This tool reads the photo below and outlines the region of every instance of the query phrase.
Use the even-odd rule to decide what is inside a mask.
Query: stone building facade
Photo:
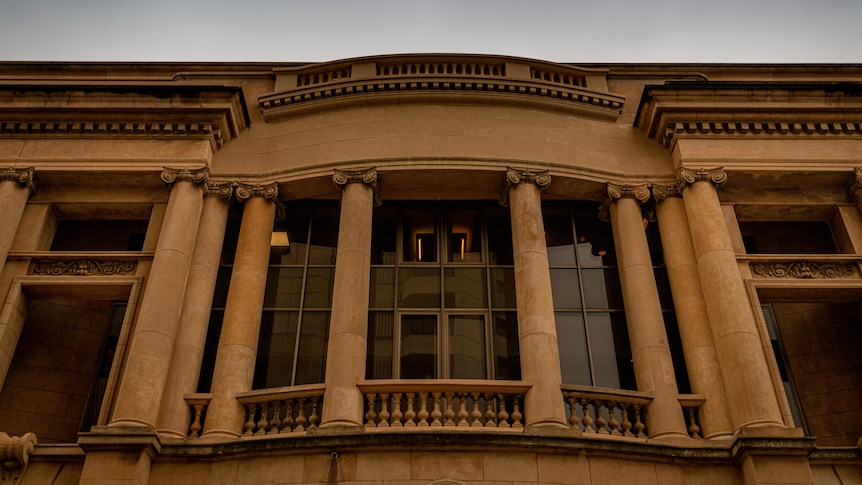
[[[572,65],[498,56],[402,55],[351,59],[318,64],[148,64],[0,63],[0,446],[3,483],[40,484],[515,483],[570,484],[862,484],[862,317],[862,66],[740,65]]]

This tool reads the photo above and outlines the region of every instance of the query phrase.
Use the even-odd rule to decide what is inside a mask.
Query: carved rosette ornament
[[[508,206],[509,200],[509,192],[511,188],[521,183],[531,183],[537,185],[543,192],[551,183],[552,179],[548,170],[533,171],[529,170],[518,170],[508,166],[503,190],[501,192],[499,202],[501,206]]]
[[[176,169],[165,167],[161,175],[161,179],[165,184],[170,185],[179,181],[185,181],[204,186],[209,177],[209,169],[205,167],[200,169],[191,170],[187,169]]]
[[[751,271],[758,276],[762,277],[783,278],[818,279],[843,278],[849,277],[854,274],[854,265],[850,264],[830,263],[821,263],[806,261],[797,261],[799,262],[781,263],[751,263]]]
[[[376,206],[381,206],[381,200],[379,190],[378,178],[375,166],[367,169],[347,170],[343,170],[335,169],[332,180],[336,188],[340,191],[348,184],[353,183],[361,183],[367,185],[372,189],[374,196],[374,202]]]
[[[604,222],[610,222],[610,217],[609,212],[611,203],[623,198],[634,198],[642,204],[647,202],[650,197],[650,191],[647,183],[633,184],[616,184],[608,182],[607,187],[607,196],[599,208],[599,219]]]
[[[680,167],[678,171],[677,176],[680,191],[688,185],[694,184],[696,182],[706,181],[714,184],[720,188],[727,180],[727,175],[723,167],[719,167],[711,169],[692,169]]]
[[[4,432],[0,432],[0,484],[17,484],[24,472],[28,463],[30,454],[32,453],[37,443],[37,439],[34,433],[27,433],[21,436],[10,436]]]
[[[23,187],[27,188],[32,193],[36,191],[35,176],[35,171],[33,167],[29,167],[20,169],[9,167],[10,168],[0,169],[0,182],[5,181],[11,181],[16,182]]]
[[[132,261],[109,261],[87,260],[71,260],[73,261],[35,262],[33,269],[33,274],[51,276],[109,276],[130,275],[134,274],[136,267],[136,262]]]

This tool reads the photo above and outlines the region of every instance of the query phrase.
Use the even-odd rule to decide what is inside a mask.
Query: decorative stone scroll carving
[[[234,194],[234,184],[229,182],[215,184],[217,183],[208,183],[206,187],[206,195],[211,196],[215,196],[227,202],[231,200]]]
[[[135,272],[137,263],[134,261],[104,261],[85,259],[79,260],[43,262],[35,262],[33,269],[33,274],[52,276],[108,276],[131,275]]]
[[[30,167],[18,169],[10,167],[4,169],[0,169],[0,182],[7,180],[16,182],[22,186],[27,188],[32,193],[36,191],[35,176],[35,172],[33,167]]]
[[[367,185],[372,189],[374,196],[374,202],[377,207],[381,205],[376,167],[372,167],[367,169],[347,170],[343,170],[335,169],[332,180],[337,189],[342,190],[347,184],[354,183],[361,183]]]
[[[675,197],[681,197],[680,187],[678,183],[670,185],[662,184],[654,184],[652,187],[652,193],[654,198],[657,203],[661,202],[668,198]]]
[[[259,184],[253,185],[241,183],[233,183],[233,189],[238,201],[243,203],[251,197],[261,197],[271,200],[276,206],[276,220],[283,220],[286,215],[284,204],[278,198],[278,182],[265,185]]]
[[[850,264],[832,263],[822,263],[806,261],[796,261],[798,262],[780,263],[751,263],[751,269],[754,274],[761,277],[782,278],[823,279],[851,277],[854,273],[854,265]]]
[[[209,169],[205,167],[200,169],[193,170],[185,169],[176,169],[165,167],[161,175],[161,180],[166,184],[170,185],[178,181],[186,181],[198,184],[203,184],[209,179]]]
[[[609,212],[611,203],[623,198],[633,198],[637,200],[642,204],[646,203],[649,199],[650,195],[649,186],[647,183],[633,184],[616,184],[608,182],[607,187],[607,191],[608,197],[604,200],[599,208],[599,219],[604,222],[610,222],[610,217]]]
[[[548,170],[533,171],[527,169],[521,170],[515,169],[511,167],[507,167],[507,171],[503,190],[501,192],[499,202],[501,206],[508,207],[509,198],[509,190],[516,185],[520,183],[531,183],[537,185],[540,190],[544,190],[550,185],[552,180]]]
[[[862,167],[854,167],[854,173],[851,180],[850,186],[850,190],[851,194],[855,193],[860,189],[862,189]]]
[[[719,187],[723,185],[727,180],[727,175],[722,166],[711,169],[692,169],[680,167],[677,174],[677,178],[679,183],[679,190],[683,190],[686,185],[690,185],[700,181],[707,181],[712,183]]]
[[[21,436],[10,436],[4,432],[0,432],[0,484],[4,485],[18,483],[29,461],[29,457],[37,443],[37,439],[34,433],[27,433]]]

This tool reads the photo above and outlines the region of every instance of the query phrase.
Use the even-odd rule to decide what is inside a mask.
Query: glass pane
[[[614,267],[610,269],[588,269],[582,270],[582,274],[586,304],[587,309],[623,309],[623,304],[618,272]]]
[[[448,211],[448,250],[450,262],[482,262],[481,246],[481,227],[479,211],[475,209],[471,210],[463,209],[453,209]]]
[[[405,379],[414,379],[437,378],[437,315],[402,315],[401,319],[400,378]]]
[[[379,207],[374,209],[372,225],[371,264],[395,264],[395,260],[397,235],[397,210],[390,207]]]
[[[592,380],[590,374],[590,368],[583,317],[581,313],[567,312],[556,312],[555,316],[562,380],[563,384],[592,385]]]
[[[661,308],[667,310],[674,310],[674,306],[672,296],[669,280],[666,267],[654,268],[656,282],[661,305]]]
[[[394,314],[390,312],[370,312],[368,326],[368,343],[366,365],[366,379],[388,379],[393,378],[393,324]]]
[[[521,380],[519,342],[517,312],[494,312],[492,316],[493,320],[493,331],[492,342],[494,355],[495,379],[506,380]]]
[[[437,212],[433,209],[408,209],[404,211],[403,238],[403,257],[405,262],[437,262],[436,247],[436,234]]]
[[[302,318],[295,385],[324,382],[327,340],[328,340],[329,312],[304,312]]]
[[[514,276],[514,268],[490,268],[491,302],[492,308],[516,308],[516,298]]]
[[[599,266],[615,266],[616,262],[611,224],[598,220],[598,207],[589,207],[575,209],[575,223],[578,245],[578,254],[579,262],[582,267]]]
[[[369,304],[371,308],[394,308],[395,272],[395,268],[371,268],[370,279],[370,285]]]
[[[334,283],[334,278],[335,268],[308,268],[307,273],[305,297],[303,304],[304,308],[329,308],[331,305],[331,300]]]
[[[264,307],[269,308],[299,308],[300,304],[303,272],[302,268],[269,267],[267,275],[267,281],[264,300]]]
[[[588,327],[594,372],[596,380],[595,385],[601,387],[628,389],[636,389],[631,353],[624,315],[620,313],[589,313],[588,318]]]
[[[578,273],[576,269],[550,269],[552,296],[555,309],[577,309],[581,308],[581,299],[578,278]]]
[[[339,222],[339,209],[336,207],[315,208],[312,224],[309,252],[309,264],[314,265],[320,264],[325,265],[335,264],[337,247]]]
[[[449,370],[450,378],[457,379],[486,379],[485,324],[483,315],[461,315],[449,317]]]
[[[264,311],[262,315],[258,350],[253,382],[253,389],[259,389],[286,386],[291,385],[291,375],[293,369],[298,312],[270,311]]]
[[[212,379],[220,334],[223,321],[224,311],[213,309],[210,314],[210,318],[207,331],[198,384],[196,392],[201,393],[206,393],[210,392]]]
[[[663,312],[664,322],[673,364],[678,390],[681,394],[686,394],[691,392],[690,383],[688,377],[687,368],[685,362],[682,344],[677,321],[674,312]]]
[[[270,264],[294,265],[299,264],[305,264],[305,259],[308,237],[308,228],[310,220],[310,209],[302,207],[288,207],[285,221],[275,221],[273,232],[286,232],[288,237],[289,247],[280,246],[272,247],[270,255]]]
[[[543,208],[543,217],[549,262],[550,266],[575,266],[574,242],[572,228],[571,217],[567,209],[555,208]]]
[[[444,270],[445,278],[445,302],[447,308],[487,308],[486,272],[484,268],[447,268]]]
[[[501,265],[513,265],[513,254],[511,220],[509,210],[501,207],[494,207],[486,210],[486,224],[487,228],[489,257],[490,264]]]
[[[226,304],[230,281],[233,267],[231,266],[219,266],[212,305],[213,308],[224,308]]]
[[[399,292],[398,305],[402,308],[440,308],[441,304],[440,285],[440,273],[439,268],[402,268],[399,269],[399,279],[398,288]]]

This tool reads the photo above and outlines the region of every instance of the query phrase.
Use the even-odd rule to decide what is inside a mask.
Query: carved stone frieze
[[[501,192],[499,202],[503,207],[508,206],[509,196],[509,192],[511,188],[521,183],[532,183],[539,187],[540,190],[545,190],[551,183],[552,179],[548,170],[533,171],[528,169],[522,170],[515,169],[511,167],[507,167],[507,171],[503,189]]]
[[[35,172],[33,167],[21,168],[8,167],[10,168],[0,169],[0,182],[8,180],[16,182],[22,186],[27,188],[31,193],[36,191],[35,178]]]
[[[20,479],[24,472],[28,463],[30,454],[32,453],[37,443],[37,439],[34,433],[27,433],[21,436],[10,436],[4,432],[0,432],[0,485],[13,484],[19,483]]]
[[[688,185],[703,181],[711,182],[720,188],[727,180],[727,174],[722,167],[707,169],[692,169],[684,167],[680,167],[677,174],[679,186],[679,190],[683,189]]]
[[[41,262],[36,262],[33,267],[33,274],[55,276],[110,276],[129,275],[134,274],[137,264],[135,261],[117,261],[85,259],[78,260]]]
[[[701,136],[744,136],[757,137],[821,135],[859,135],[862,131],[862,122],[797,122],[793,121],[759,122],[702,121],[694,122],[668,122],[661,140],[662,146],[671,147],[679,137],[696,135]]]
[[[343,190],[344,186],[351,183],[361,183],[370,187],[374,194],[374,202],[378,207],[381,203],[376,167],[372,167],[367,169],[347,170],[335,170],[332,179],[334,184],[339,190]]]
[[[18,136],[43,136],[47,134],[59,135],[90,136],[105,136],[110,135],[127,137],[128,136],[153,137],[210,138],[217,147],[223,146],[224,138],[217,123],[176,123],[163,121],[159,122],[133,122],[106,120],[101,121],[0,121],[0,135],[11,134]]]
[[[822,263],[807,261],[799,261],[795,262],[752,263],[751,268],[752,272],[759,277],[772,278],[790,278],[813,279],[844,278],[854,275],[854,265],[850,264],[834,263]]]
[[[205,167],[203,168],[190,170],[185,168],[181,169],[176,169],[165,167],[161,175],[161,179],[165,184],[170,185],[179,181],[184,181],[191,182],[195,184],[202,184],[206,183],[209,177],[209,169]]]

